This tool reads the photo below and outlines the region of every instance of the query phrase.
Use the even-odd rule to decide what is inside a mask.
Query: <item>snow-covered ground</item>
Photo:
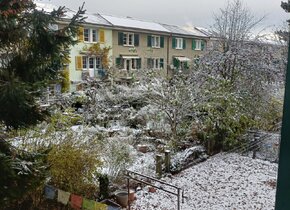
[[[274,209],[277,171],[277,164],[241,156],[237,154],[227,154],[223,153],[212,157],[207,160],[186,170],[175,176],[164,178],[163,181],[177,186],[184,189],[184,195],[187,197],[181,205],[181,210],[269,210]],[[136,210],[177,210],[177,200],[176,196],[168,194],[159,189],[154,193],[149,193],[147,189],[143,187],[143,190],[136,192],[137,200],[131,205],[131,209]]]

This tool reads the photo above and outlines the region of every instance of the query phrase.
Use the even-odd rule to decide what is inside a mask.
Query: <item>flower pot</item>
[[[138,151],[143,153],[147,153],[148,147],[147,145],[137,145],[137,149]]]
[[[115,194],[117,203],[123,207],[126,208],[128,205],[128,192],[126,191],[117,191]]]
[[[129,202],[131,202],[135,200],[135,191],[132,189],[130,189],[129,194]]]
[[[157,189],[151,186],[148,188],[148,190],[149,192],[154,193],[158,190]]]

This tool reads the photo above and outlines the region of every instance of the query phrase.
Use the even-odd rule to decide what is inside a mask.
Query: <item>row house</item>
[[[112,61],[112,65],[120,71],[120,75],[129,75],[141,69],[152,69],[161,70],[166,69],[168,61],[168,57],[167,55],[169,31],[161,25],[157,23],[138,20],[127,17],[128,18],[123,18],[105,15],[102,16],[113,25],[113,44]]]
[[[85,79],[101,79],[106,78],[109,69],[113,69],[120,77],[127,76],[131,76],[139,70],[151,69],[162,72],[165,75],[172,75],[176,71],[185,71],[193,65],[206,48],[210,37],[195,28],[185,29],[177,26],[147,21],[139,20],[129,17],[118,17],[93,13],[86,13],[87,18],[79,29],[78,37],[75,38],[80,42],[70,48],[70,60],[65,67],[68,72],[68,78],[70,82],[70,91],[78,90]],[[58,22],[58,27],[63,27],[67,22],[65,19]],[[74,12],[70,10],[69,14]]]
[[[187,70],[197,62],[199,57],[206,49],[209,37],[197,30],[193,27],[185,29],[175,25],[161,24],[170,31],[170,36],[168,41],[169,45],[168,54],[168,72],[173,72],[176,70]]]
[[[71,61],[69,64],[69,77],[71,84],[70,91],[81,89],[81,85],[83,80],[89,78],[101,78],[105,76],[106,70],[112,65],[110,59],[112,56],[113,39],[112,38],[112,29],[111,24],[98,14],[88,14],[88,16],[83,24],[79,29],[78,37],[77,38],[79,43],[71,47],[70,53]]]
[[[177,70],[185,70],[190,68],[197,60],[200,55],[206,48],[209,37],[194,28],[186,29],[177,26],[137,20],[129,17],[117,17],[105,15],[101,15],[113,25],[113,49],[112,64],[122,72],[128,73],[133,72],[139,69],[150,69],[163,70],[164,74],[168,75],[173,73]]]

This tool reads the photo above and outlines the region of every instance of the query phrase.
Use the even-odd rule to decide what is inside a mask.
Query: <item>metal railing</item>
[[[151,186],[155,188],[163,191],[170,194],[177,196],[177,210],[180,210],[181,208],[180,204],[180,200],[182,197],[182,203],[184,203],[184,198],[188,198],[185,196],[184,195],[184,190],[179,187],[175,186],[176,185],[169,184],[163,181],[138,173],[133,171],[127,170],[127,175],[126,173],[127,180],[128,196],[130,192],[130,179],[137,181],[137,182],[145,184]],[[152,184],[147,181],[146,181],[142,179],[147,179],[151,181],[158,182],[163,185],[173,188],[173,190],[168,190],[158,186]],[[130,210],[130,206],[129,195],[128,198],[128,209]],[[136,178],[136,176],[138,177],[140,178]]]

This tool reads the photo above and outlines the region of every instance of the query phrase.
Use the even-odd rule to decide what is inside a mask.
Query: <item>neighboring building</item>
[[[80,29],[78,38],[79,43],[71,47],[70,60],[67,65],[66,69],[68,72],[70,84],[70,91],[80,89],[85,79],[105,79],[109,69],[114,69],[114,76],[129,78],[140,69],[153,69],[167,75],[172,75],[177,70],[185,70],[190,68],[207,47],[207,43],[209,39],[207,35],[196,29],[186,29],[176,26],[134,19],[130,17],[118,17],[106,15],[86,13],[87,18]],[[67,19],[72,17],[75,11],[68,10],[64,19],[58,21],[58,28],[64,27],[67,23]],[[54,7],[50,5],[38,3],[38,7],[51,11]],[[107,48],[107,53],[105,58],[103,52]]]
[[[196,30],[194,31],[185,30],[177,26],[162,24],[138,20],[128,17],[117,17],[105,15],[102,15],[106,20],[112,24],[113,30],[113,65],[126,74],[139,69],[150,69],[163,70],[164,74],[172,74],[176,70],[189,69],[190,67],[198,58],[202,51],[206,49],[207,41],[210,39],[206,35]]]
[[[190,68],[198,59],[201,54],[206,50],[209,37],[193,28],[188,29],[184,29],[180,27],[172,25],[161,24],[170,31],[169,45],[168,54],[168,61],[170,69],[172,73],[176,70],[185,70]]]
[[[129,75],[133,72],[139,69],[151,69],[162,70],[166,69],[167,61],[167,54],[169,31],[161,25],[157,23],[138,20],[130,18],[114,17],[115,16],[101,15],[113,25],[113,57],[112,55],[113,66],[117,67],[120,71],[122,76]]]
[[[77,84],[81,84],[85,78],[101,78],[105,76],[105,72],[109,66],[112,66],[111,60],[112,54],[112,31],[111,24],[103,18],[98,14],[87,14],[88,16],[83,25],[79,29],[78,41],[80,42],[71,48],[71,61],[69,65],[70,79],[71,83],[73,84],[71,90],[74,90],[75,84],[77,89]],[[89,49],[92,45],[96,47],[93,49],[100,48],[99,52],[92,53]],[[101,51],[105,48],[110,48],[107,55],[104,55],[108,58],[105,58]],[[107,61],[107,64],[103,63]]]

